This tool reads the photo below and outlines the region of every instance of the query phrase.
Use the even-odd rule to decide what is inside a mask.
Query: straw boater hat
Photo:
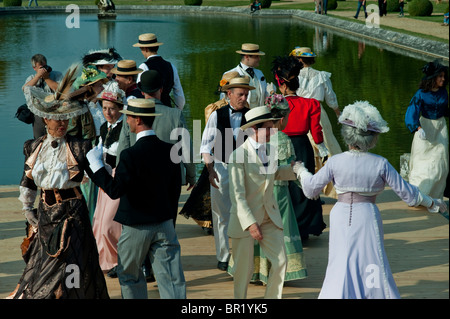
[[[136,116],[159,116],[163,114],[159,113],[155,113],[155,103],[153,99],[147,99],[138,98],[134,99],[130,99],[126,108],[120,111],[122,113],[131,115]]]
[[[271,114],[271,112],[269,108],[265,106],[259,106],[252,109],[245,113],[245,118],[247,122],[245,125],[241,126],[241,130],[245,131],[247,129],[257,124],[269,121],[273,121],[281,119],[279,118],[273,118]]]
[[[389,131],[389,128],[386,121],[382,117],[377,108],[373,106],[367,101],[357,101],[353,104],[347,105],[339,117],[339,123],[353,127],[361,130],[365,132],[370,131],[380,133],[385,133]]]
[[[238,77],[237,77],[230,79],[228,84],[227,84],[222,87],[222,91],[226,91],[232,88],[242,88],[246,89],[251,90],[255,89],[255,87],[249,85],[250,79],[248,76],[240,76]]]
[[[289,55],[297,57],[316,57],[316,54],[310,50],[312,49],[308,47],[295,47],[297,48],[293,49]]]
[[[265,53],[259,50],[259,45],[250,43],[245,43],[241,45],[241,50],[235,52],[243,55],[258,55],[262,56],[266,54]]]
[[[136,67],[136,62],[133,60],[122,60],[117,63],[117,67],[113,68],[111,71],[111,73],[119,75],[134,75],[143,72],[143,70],[139,68]]]
[[[226,73],[225,73],[219,83],[219,87],[218,90],[222,92],[224,92],[223,88],[224,86],[229,84],[231,79],[241,76],[240,75],[237,71],[231,71]]]
[[[123,100],[125,97],[125,92],[119,88],[118,82],[114,81],[111,81],[102,86],[104,87],[103,91],[97,96],[97,99],[103,101],[103,100],[107,100],[115,103],[124,104]]]
[[[67,120],[85,113],[89,111],[86,103],[77,99],[81,96],[76,91],[72,91],[72,85],[75,80],[78,69],[78,65],[73,65],[68,70],[54,93],[49,93],[38,87],[30,86],[25,86],[24,89],[27,105],[32,113],[43,118],[58,120]]]
[[[139,35],[138,39],[138,43],[133,44],[133,47],[151,47],[160,46],[164,44],[162,43],[157,41],[157,38],[155,34],[151,33],[147,33]]]

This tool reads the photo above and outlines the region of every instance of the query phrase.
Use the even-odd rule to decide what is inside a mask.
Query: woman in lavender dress
[[[318,195],[323,187],[330,181],[334,183],[338,196],[338,201],[330,212],[329,258],[325,278],[319,298],[345,299],[360,299],[375,298],[379,299],[400,298],[384,249],[382,221],[379,210],[375,204],[376,196],[384,190],[386,183],[404,201],[411,206],[426,206],[430,212],[447,211],[447,206],[439,199],[434,199],[421,193],[418,188],[405,182],[397,172],[384,157],[367,152],[377,144],[379,134],[387,132],[389,128],[375,107],[365,101],[346,106],[338,120],[343,125],[341,133],[350,150],[331,157],[320,171],[313,175],[300,164],[294,165],[294,170],[299,178],[305,195],[311,198]]]

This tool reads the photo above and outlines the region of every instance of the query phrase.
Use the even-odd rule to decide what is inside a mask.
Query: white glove
[[[86,156],[89,162],[90,166],[90,167],[93,172],[94,173],[104,166],[103,159],[103,148],[102,143],[99,143],[98,145],[93,148],[88,152]]]
[[[418,132],[419,139],[420,137],[422,140],[426,140],[426,135],[425,131],[421,128],[419,128],[417,132]]]
[[[277,92],[277,90],[274,84],[273,83],[273,82],[266,84],[266,91],[269,95],[273,94]]]
[[[22,212],[26,218],[28,222],[28,223],[35,227],[37,227],[38,223],[38,220],[33,210],[26,210]]]
[[[304,163],[300,161],[296,161],[292,168],[293,168],[294,173],[298,176],[304,171],[308,171],[304,165]]]
[[[443,200],[439,199],[433,199],[433,203],[431,207],[427,208],[430,213],[435,213],[439,212],[443,213],[447,211],[448,209],[447,205],[446,204]]]
[[[322,143],[317,145],[319,152],[319,156],[323,158],[324,157],[328,156],[328,150],[324,144],[325,143]]]

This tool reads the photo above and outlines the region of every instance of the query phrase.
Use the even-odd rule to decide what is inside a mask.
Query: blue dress
[[[415,134],[413,139],[409,166],[410,172],[408,178],[410,183],[417,186],[423,193],[432,197],[442,199],[446,186],[449,169],[449,136],[445,117],[448,116],[448,94],[446,88],[441,88],[435,92],[425,92],[421,89],[416,92],[412,99],[405,115],[405,124],[410,131]],[[425,131],[426,139],[421,139],[416,131],[419,126]]]

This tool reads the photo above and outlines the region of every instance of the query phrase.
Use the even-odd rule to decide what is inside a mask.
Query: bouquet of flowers
[[[272,94],[265,99],[265,105],[271,110],[275,108],[282,110],[285,110],[289,108],[289,105],[287,101],[282,94]]]

